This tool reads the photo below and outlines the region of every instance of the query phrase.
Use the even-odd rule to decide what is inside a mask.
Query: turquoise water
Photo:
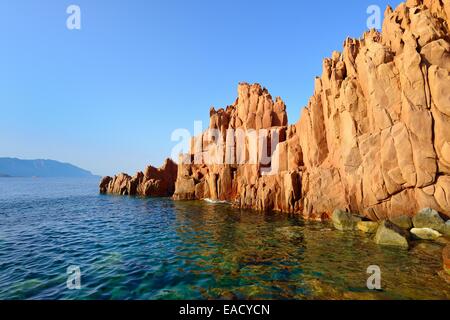
[[[237,210],[225,205],[218,205],[201,202],[174,202],[169,199],[145,199],[99,195],[97,191],[98,180],[65,179],[30,179],[2,178],[0,182],[0,299],[282,299],[450,299],[450,286],[442,281],[437,274],[441,269],[441,245],[427,242],[415,243],[410,251],[381,248],[375,245],[369,237],[356,233],[344,233],[336,231],[327,223],[306,223],[297,217],[280,214],[266,214]],[[374,292],[366,289],[367,269],[371,265],[379,265],[382,271],[382,291]],[[66,268],[73,265],[81,268],[81,290],[68,290]]]

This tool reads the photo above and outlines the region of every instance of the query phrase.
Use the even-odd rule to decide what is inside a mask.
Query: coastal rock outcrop
[[[400,216],[412,216],[423,208],[430,208],[450,218],[450,2],[435,0],[409,0],[394,9],[386,8],[382,31],[369,30],[361,39],[345,39],[343,52],[334,52],[331,57],[324,60],[322,76],[316,78],[314,93],[296,125],[288,125],[285,103],[279,98],[273,100],[268,91],[259,85],[239,84],[237,102],[223,110],[210,109],[210,129],[192,141],[191,151],[180,159],[174,199],[207,199],[230,201],[237,207],[300,213],[308,219],[329,219],[336,208],[341,208],[348,212],[357,212],[364,217],[377,221],[394,219]]]
[[[99,187],[102,194],[104,194],[156,197],[169,197],[173,195],[175,188],[175,183],[177,176],[178,165],[168,158],[160,169],[149,165],[144,172],[139,172],[134,176],[132,177],[124,173],[120,173],[114,177],[104,177],[101,182]]]
[[[298,211],[301,197],[301,150],[295,135],[295,128],[288,126],[286,107],[281,98],[273,99],[267,90],[258,84],[241,83],[238,88],[238,97],[234,104],[224,109],[210,109],[210,126],[206,132],[192,139],[190,154],[181,155],[174,198],[178,200],[207,199],[231,202],[242,208],[253,208],[265,211],[274,210],[290,212]]]

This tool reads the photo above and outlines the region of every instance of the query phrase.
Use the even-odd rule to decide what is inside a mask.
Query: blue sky
[[[222,107],[234,102],[238,82],[258,82],[267,87],[274,97],[281,96],[287,104],[290,123],[295,123],[313,91],[314,76],[321,74],[322,59],[330,55],[333,50],[340,50],[346,36],[359,37],[366,30],[367,6],[374,4],[379,5],[383,12],[388,3],[395,7],[401,1],[353,0],[339,1],[319,0],[315,1],[207,0],[176,1],[172,0],[38,0],[0,0],[0,31],[2,42],[0,53],[0,122],[0,156],[11,156],[29,159],[42,158],[70,162],[101,175],[112,174],[122,171],[133,173],[149,164],[160,165],[176,143],[170,140],[173,129],[186,128],[193,131],[194,120],[203,120],[207,125],[210,106]],[[81,30],[67,30],[66,25],[66,9],[71,3],[81,7]]]

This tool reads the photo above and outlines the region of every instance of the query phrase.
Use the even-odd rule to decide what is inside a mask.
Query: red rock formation
[[[412,215],[422,208],[430,207],[450,217],[450,37],[449,32],[450,2],[435,0],[409,0],[395,9],[387,8],[382,32],[369,31],[360,39],[346,39],[342,53],[334,52],[331,58],[324,60],[322,77],[315,79],[315,90],[297,125],[288,126],[284,103],[278,98],[274,102],[266,90],[257,85],[240,84],[238,91],[238,99],[232,106],[216,111],[212,108],[210,129],[217,129],[221,134],[206,133],[193,140],[191,154],[181,158],[184,164],[179,166],[175,199],[201,199],[208,198],[231,201],[239,207],[302,213],[305,217],[313,219],[327,217],[337,208],[358,212],[376,221],[403,215]],[[258,143],[258,132],[268,130],[268,135],[280,137],[278,143],[273,146],[263,140]],[[245,134],[244,143],[238,143],[238,133],[228,133],[229,129],[242,129]],[[265,158],[265,145],[270,159],[261,164],[259,160]],[[262,172],[272,166],[272,175]]]
[[[175,183],[177,175],[178,166],[171,159],[167,159],[162,167],[158,169],[151,166],[148,166],[144,172],[139,172],[133,177],[123,173],[116,176],[114,178],[108,177],[103,178],[100,184],[100,193],[107,194],[140,196],[163,197],[168,197],[173,195],[175,188]]]
[[[295,136],[295,128],[287,128],[288,123],[285,104],[279,97],[273,100],[266,89],[257,84],[251,85],[244,83],[238,86],[238,98],[232,106],[219,110],[211,109],[210,127],[204,134],[193,139],[191,146],[191,154],[183,156],[180,161],[176,191],[174,198],[178,200],[193,199],[207,199],[232,201],[241,207],[256,208],[262,210],[294,211],[299,204],[300,196],[301,175],[299,169],[301,164],[301,151]],[[266,175],[265,172],[278,165],[285,174],[277,175]],[[293,172],[287,172],[289,161]],[[284,194],[290,194],[290,198],[284,199]],[[273,159],[280,159],[281,162],[273,163]],[[280,157],[271,157],[278,153]],[[290,143],[287,139],[291,139],[294,143]]]

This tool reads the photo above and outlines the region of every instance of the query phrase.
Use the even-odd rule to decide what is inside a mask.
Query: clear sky
[[[0,53],[0,157],[8,156],[29,159],[42,158],[69,162],[101,175],[109,175],[122,171],[133,173],[149,164],[160,165],[176,143],[170,140],[173,129],[186,128],[193,131],[194,120],[208,121],[210,106],[222,107],[233,103],[237,94],[236,89],[239,82],[258,82],[267,87],[273,96],[281,96],[288,105],[289,122],[295,123],[313,91],[314,76],[321,74],[322,59],[330,55],[333,50],[340,50],[346,36],[359,37],[367,29],[367,9],[370,4],[380,5],[382,13],[389,2],[394,8],[400,1],[373,0],[317,1],[287,0],[189,0],[70,0],[0,0],[0,31],[2,43]],[[70,30],[66,28],[67,6],[75,4],[81,8],[81,30]]]

